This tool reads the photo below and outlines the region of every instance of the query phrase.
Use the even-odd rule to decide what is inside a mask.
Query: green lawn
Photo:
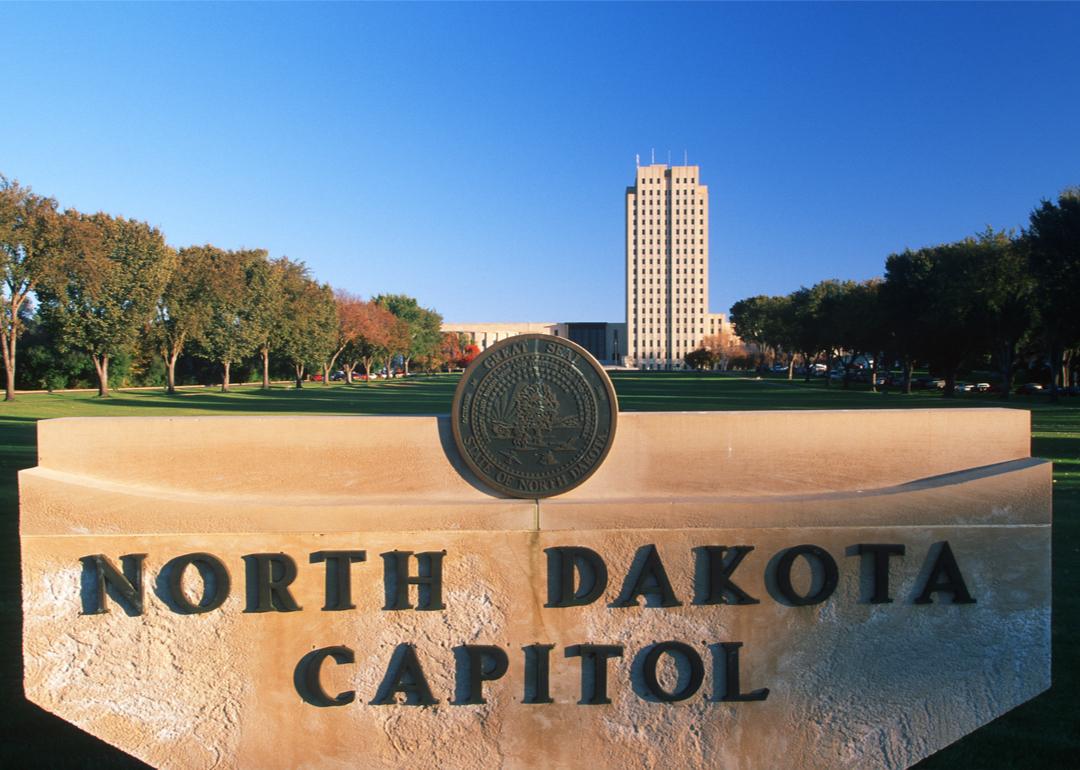
[[[8,732],[0,746],[0,767],[106,768],[143,766],[26,702],[21,695],[21,627],[16,472],[35,463],[35,421],[61,416],[162,415],[241,413],[429,414],[448,413],[457,377],[443,376],[354,386],[308,386],[299,391],[282,387],[266,392],[246,386],[226,395],[211,389],[190,389],[170,398],[158,391],[119,392],[105,401],[89,393],[24,395],[15,404],[0,403],[0,620],[0,682],[7,693],[0,717]],[[1033,454],[1054,460],[1053,615],[1054,687],[1050,692],[1008,714],[923,763],[918,767],[962,769],[1075,766],[1080,746],[1080,711],[1071,694],[1076,689],[1080,642],[1077,570],[1080,554],[1080,399],[1053,406],[1040,397],[1025,397],[1005,403],[1011,407],[1032,410]],[[937,394],[881,394],[781,380],[670,373],[616,373],[613,377],[623,411],[951,407],[1003,405],[996,398],[972,393],[948,401]]]

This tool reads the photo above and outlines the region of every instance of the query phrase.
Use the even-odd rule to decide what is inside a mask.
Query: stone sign
[[[398,767],[415,762],[441,767],[906,767],[1046,689],[1050,683],[1050,464],[1029,457],[1029,413],[1005,408],[913,411],[622,413],[607,459],[570,492],[530,499],[508,497],[477,476],[455,447],[455,427],[447,417],[278,417],[74,418],[39,422],[39,464],[20,474],[26,692],[31,701],[157,767]]]

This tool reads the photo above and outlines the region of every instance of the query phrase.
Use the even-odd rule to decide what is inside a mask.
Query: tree
[[[92,382],[95,377],[89,360],[84,354],[69,350],[62,352],[55,337],[55,331],[39,317],[25,317],[26,330],[20,341],[22,350],[18,373],[20,386],[29,389],[45,389],[51,391],[68,387],[77,387],[80,381]]]
[[[199,342],[210,319],[212,309],[210,279],[212,246],[193,246],[178,250],[176,264],[157,303],[155,320],[150,327],[150,339],[166,367],[166,391],[171,394],[176,393],[176,364],[187,343]]]
[[[911,394],[912,371],[916,357],[922,353],[925,336],[931,332],[926,326],[921,310],[928,301],[928,276],[932,265],[926,252],[914,252],[909,249],[902,253],[890,255],[886,260],[885,278],[881,288],[881,305],[890,345],[903,362],[903,389],[906,394]]]
[[[312,279],[304,263],[293,263],[294,267],[284,274],[282,285],[284,311],[281,317],[281,334],[278,341],[280,351],[294,367],[296,388],[301,388],[307,366],[318,366],[328,359],[335,345],[338,326],[333,291],[327,284],[320,284]]]
[[[403,319],[396,316],[388,325],[387,345],[381,350],[388,379],[394,376],[393,360],[400,355],[404,361],[406,351],[410,349],[412,338],[412,332],[408,323]]]
[[[1036,283],[1028,268],[1027,241],[1014,239],[1006,232],[996,232],[989,228],[968,245],[978,253],[972,263],[977,273],[974,283],[977,294],[975,305],[975,322],[984,327],[1002,378],[1002,398],[1009,399],[1013,373],[1018,347],[1031,330],[1035,319],[1034,307]]]
[[[803,287],[789,295],[791,319],[791,343],[794,350],[799,352],[806,368],[805,379],[809,382],[812,372],[812,366],[822,352],[829,346],[828,335],[823,321],[822,304],[827,293],[824,282],[809,288]],[[831,362],[831,356],[827,356],[827,362]]]
[[[258,309],[261,296],[256,289],[258,276],[262,275],[267,255],[264,250],[225,251],[211,246],[205,246],[206,271],[209,311],[200,341],[200,350],[206,357],[222,366],[222,392],[229,391],[231,365],[250,355],[255,349],[263,329],[259,321]]]
[[[762,352],[769,346],[766,340],[770,314],[772,297],[759,295],[737,301],[730,309],[730,318],[738,336],[745,342],[756,344]]]
[[[824,309],[829,319],[829,333],[832,337],[832,345],[846,354],[844,361],[844,388],[848,387],[852,370],[856,367],[858,356],[863,355],[870,359],[871,369],[870,374],[871,390],[875,389],[876,372],[881,355],[881,339],[883,335],[879,309],[880,280],[874,279],[863,283],[846,281],[837,283],[837,291],[826,298]]]
[[[353,373],[358,365],[363,365],[366,378],[370,381],[373,362],[384,354],[381,352],[391,344],[391,329],[397,318],[382,306],[372,300],[361,303],[356,310],[358,332],[356,338],[348,345],[343,353],[343,366],[348,382],[352,382]]]
[[[273,260],[262,259],[252,270],[248,287],[251,295],[251,306],[249,310],[249,321],[256,348],[260,356],[262,367],[262,390],[270,389],[270,354],[281,334],[284,310],[284,295],[282,288],[284,277],[295,265],[285,257]]]
[[[700,347],[687,353],[684,357],[684,361],[689,368],[697,370],[705,370],[710,369],[716,364],[716,358],[713,352],[703,347]]]
[[[1065,363],[1080,344],[1080,315],[1077,311],[1077,299],[1080,295],[1080,188],[1072,188],[1061,193],[1056,204],[1045,200],[1031,213],[1028,227],[1024,235],[1029,251],[1030,270],[1034,278],[1038,300],[1039,327],[1048,349],[1052,371],[1052,399],[1057,400],[1057,386],[1069,386],[1069,367]]]
[[[722,326],[717,334],[705,336],[701,341],[701,347],[710,352],[714,360],[713,364],[723,370],[727,369],[731,361],[744,358],[749,354],[745,344],[728,327]]]
[[[175,263],[175,252],[167,246],[160,231],[145,223],[103,214],[86,215],[71,211],[65,213],[63,224],[63,272],[43,281],[38,292],[44,314],[57,332],[61,349],[73,349],[88,354],[92,359],[98,379],[100,398],[109,396],[108,370],[110,357],[128,351],[153,317],[158,301]]]
[[[844,345],[845,327],[848,322],[845,310],[846,297],[854,291],[855,283],[851,281],[841,281],[834,278],[816,283],[809,291],[815,296],[815,310],[812,323],[816,326],[815,333],[820,352],[825,353],[826,365],[831,374],[834,358],[840,354]],[[827,376],[825,382],[826,387],[830,386],[831,378]]]
[[[462,368],[468,364],[463,362],[467,354],[466,350],[471,345],[468,335],[460,332],[444,332],[442,336],[442,344],[439,352],[439,356],[447,371],[451,371],[455,368]]]
[[[59,262],[62,230],[55,200],[33,194],[31,190],[0,175],[0,272],[2,279],[0,290],[0,339],[6,376],[6,402],[15,399],[16,356],[17,342],[24,329],[23,311],[28,305],[29,297],[41,280],[54,273]]]
[[[731,320],[742,346],[719,342],[727,348],[726,358],[745,355],[748,351],[744,343],[754,343],[762,353],[762,364],[765,359],[764,353],[771,350],[775,359],[783,352],[787,354],[788,378],[792,377],[794,365],[794,326],[792,296],[770,296],[760,295],[736,302],[731,309]]]
[[[363,309],[364,301],[352,294],[340,290],[334,292],[334,299],[337,322],[335,344],[329,359],[323,363],[324,380],[323,385],[329,385],[330,373],[338,359],[359,336],[363,328],[365,310]],[[347,370],[347,381],[351,383],[351,370]]]
[[[468,367],[472,362],[481,352],[478,346],[474,343],[471,342],[466,344],[458,361],[459,367],[463,369]]]
[[[408,376],[410,360],[430,355],[439,349],[442,343],[441,325],[442,317],[433,310],[420,307],[416,299],[405,295],[378,295],[374,300],[407,324],[408,341],[404,348],[399,351],[403,358],[404,372]]]

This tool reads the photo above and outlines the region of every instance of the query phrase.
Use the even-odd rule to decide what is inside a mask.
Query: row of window
[[[663,212],[664,216],[660,217],[661,211],[654,211],[649,207],[649,211],[641,212],[643,223],[645,219],[649,219],[649,225],[667,225],[667,219],[671,218],[672,208],[666,208]],[[681,218],[681,224],[686,225],[686,217],[706,216],[704,208],[699,212],[697,208],[693,208],[689,211],[686,210],[680,211],[676,207],[675,214],[676,218],[675,221],[677,225]],[[634,225],[637,225],[637,211],[630,218]],[[705,225],[705,220],[701,219],[701,224]]]
[[[670,207],[666,207],[662,212],[658,208],[656,209],[650,208],[640,211],[635,210],[631,216],[631,220],[636,223],[639,215],[644,219],[650,217],[656,219],[656,224],[660,224],[667,221],[667,220],[673,212]],[[704,216],[704,210],[692,209],[676,209],[673,214],[677,217],[695,217],[699,215]],[[660,216],[661,212],[665,215],[662,219]]]
[[[704,259],[699,260],[697,259],[676,259],[673,264],[704,264]],[[662,262],[658,259],[647,259],[649,260],[642,259],[642,264],[653,264]],[[632,265],[636,268],[638,260],[636,258],[632,260]]]
[[[659,184],[663,181],[666,181],[672,177],[666,175],[665,177],[655,176],[639,176],[639,183],[654,184]],[[687,182],[691,184],[695,184],[696,177],[674,177],[674,182]]]
[[[652,223],[654,218],[656,224],[666,223],[672,214],[671,208],[665,208],[663,212],[658,209],[648,208],[650,209],[639,211],[634,211],[630,219],[636,226],[639,214],[643,220],[649,217],[649,222]],[[676,209],[674,215],[678,218],[704,216],[704,210],[698,211],[697,209],[683,210]]]
[[[676,228],[673,232],[671,228],[665,228],[661,233],[658,228],[649,227],[647,234],[651,236],[665,234],[672,235],[670,234],[680,235],[679,228]],[[696,235],[696,228],[691,228],[691,232],[688,234]],[[642,237],[646,234],[643,226],[640,234]],[[686,229],[682,228],[681,235],[687,235]],[[701,235],[705,235],[703,231]]]

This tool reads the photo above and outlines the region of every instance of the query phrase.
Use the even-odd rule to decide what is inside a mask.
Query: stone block
[[[63,419],[39,424],[39,466],[20,473],[26,693],[33,702],[149,763],[161,767],[398,767],[415,761],[442,767],[622,767],[829,768],[906,767],[1050,687],[1050,464],[1030,458],[1026,411],[968,410],[622,414],[614,448],[598,472],[575,491],[542,501],[504,499],[484,491],[457,460],[444,418],[302,417]],[[97,554],[131,578],[141,553],[142,607],[115,589],[97,594]],[[438,591],[405,585],[408,609],[395,609],[402,566],[417,577],[422,554],[442,568]],[[607,576],[587,603],[567,605],[559,567],[582,553],[569,590],[586,595],[600,558]],[[195,564],[174,584],[171,559],[208,554],[228,572],[204,583]],[[347,602],[326,553],[363,550],[365,558],[350,563]],[[277,579],[297,609],[268,612],[257,586]],[[415,662],[435,704],[407,705],[387,688],[420,689]],[[215,596],[221,605],[204,613],[190,607]],[[595,686],[598,671],[606,671],[606,704]],[[281,553],[295,563],[295,580],[287,581]],[[268,595],[271,608],[287,605],[281,594]]]

